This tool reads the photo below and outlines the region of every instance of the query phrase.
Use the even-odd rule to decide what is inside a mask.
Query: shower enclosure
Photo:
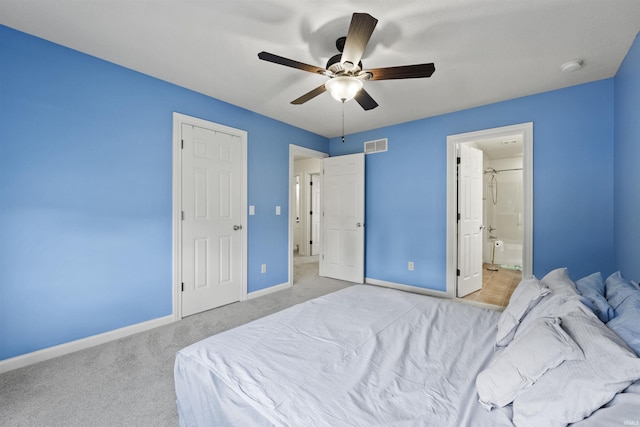
[[[522,157],[489,160],[485,162],[484,177],[484,222],[485,226],[483,259],[485,263],[492,263],[492,255],[494,264],[516,269],[520,269],[522,265],[523,223],[523,186]]]

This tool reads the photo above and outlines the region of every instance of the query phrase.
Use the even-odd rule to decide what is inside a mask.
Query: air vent
[[[364,153],[367,154],[377,153],[382,152],[386,152],[388,148],[387,149],[388,142],[387,138],[383,138],[385,139],[381,139],[370,141],[364,142]]]

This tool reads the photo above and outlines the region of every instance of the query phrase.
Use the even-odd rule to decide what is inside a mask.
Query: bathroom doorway
[[[531,205],[532,201],[531,186],[532,123],[512,126],[448,137],[448,157],[453,163],[454,170],[448,172],[447,261],[447,291],[455,297],[491,305],[506,306],[512,293],[524,274],[531,274]],[[462,145],[482,151],[482,190],[482,217],[476,239],[481,251],[481,260],[476,255],[477,270],[481,270],[482,286],[470,293],[461,291],[459,273],[469,261],[461,257],[466,255],[458,252],[465,247],[458,246],[459,232],[458,182],[456,157]]]
[[[483,152],[483,230],[482,243],[483,251],[482,288],[462,298],[492,305],[506,306],[513,291],[522,278],[523,212],[523,153],[522,134],[492,139],[469,142]]]

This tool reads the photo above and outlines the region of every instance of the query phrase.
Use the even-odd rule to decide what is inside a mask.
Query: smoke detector
[[[563,64],[561,67],[562,72],[572,72],[577,70],[581,68],[583,64],[583,60],[573,60]]]

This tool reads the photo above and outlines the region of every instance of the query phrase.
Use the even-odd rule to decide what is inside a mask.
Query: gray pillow
[[[615,314],[614,308],[610,306],[605,297],[604,294],[605,285],[600,272],[597,272],[576,281],[575,284],[579,292],[583,297],[583,302],[605,323],[614,318]]]
[[[516,338],[493,360],[488,368],[478,374],[476,384],[480,403],[488,409],[495,407],[502,407],[512,402],[521,391],[534,383],[549,370],[568,360],[584,359],[583,352],[565,331],[561,327],[561,318],[543,317],[538,319],[527,328]]]
[[[615,395],[640,378],[640,360],[613,331],[608,328],[591,312],[576,310],[562,318],[562,327],[580,347],[584,354],[584,359],[567,361],[554,369],[550,370],[531,386],[522,390],[513,402],[513,422],[517,427],[540,426],[550,427],[561,426],[582,420],[611,400]]]
[[[540,281],[547,286],[553,292],[557,294],[576,295],[578,292],[575,284],[569,277],[567,268],[557,268],[546,274]]]
[[[496,340],[496,345],[500,347],[508,345],[511,341],[520,322],[524,317],[540,300],[543,297],[549,293],[549,289],[533,276],[531,276],[522,280],[515,289],[511,297],[508,305],[502,313],[499,319]]]
[[[520,330],[524,330],[534,321],[540,317],[561,317],[577,309],[582,309],[585,311],[592,311],[581,302],[581,298],[576,289],[574,282],[570,279],[566,268],[559,268],[550,272],[541,279],[541,282],[550,289],[550,293],[547,295],[527,313],[526,317],[522,319],[515,334],[516,338]]]

